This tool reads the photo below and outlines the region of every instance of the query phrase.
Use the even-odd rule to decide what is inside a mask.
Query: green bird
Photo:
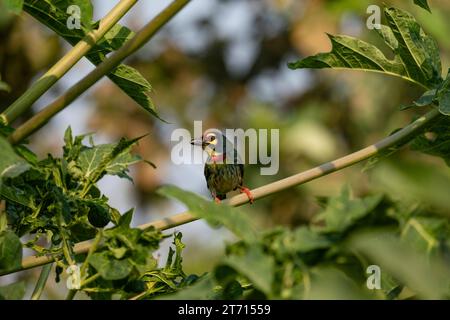
[[[208,189],[217,203],[226,198],[227,193],[237,189],[241,192],[246,193],[251,203],[255,200],[249,189],[243,185],[244,170],[244,166],[240,160],[238,153],[233,144],[227,139],[223,133],[216,129],[206,130],[201,139],[192,139],[191,145],[201,146],[208,156],[205,164],[204,171]]]

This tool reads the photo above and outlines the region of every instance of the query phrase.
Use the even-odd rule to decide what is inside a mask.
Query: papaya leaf
[[[92,147],[88,147],[81,151],[77,160],[77,165],[81,170],[84,180],[96,183],[104,174],[114,175],[132,180],[127,174],[129,166],[138,162],[141,160],[140,156],[130,154],[131,149],[142,137],[130,140],[126,139],[121,139],[118,143],[112,144],[104,144]]]
[[[392,60],[386,58],[382,51],[375,46],[366,42],[352,37],[339,35],[329,35],[332,46],[332,52],[322,53],[289,64],[290,69],[311,68],[351,69],[383,73],[399,77],[428,89],[435,88],[442,82],[441,75],[441,62],[436,42],[423,31],[412,15],[398,8],[390,7],[384,11],[389,26],[383,26],[378,32],[386,44],[393,52],[395,56]]]
[[[90,256],[88,261],[90,265],[98,271],[104,280],[119,280],[127,277],[132,270],[133,266],[131,262],[127,259],[118,260],[110,256],[108,252],[104,251],[105,252],[95,253]]]
[[[79,42],[93,28],[98,28],[99,22],[91,23],[92,15],[90,9],[84,10],[80,7],[86,15],[81,17],[81,29],[70,29],[66,26],[69,15],[66,10],[69,5],[75,3],[68,1],[32,0],[25,0],[24,6],[24,10],[59,35],[69,42],[72,46]],[[121,64],[108,74],[108,77],[123,91],[134,100],[145,110],[161,120],[149,96],[152,90],[150,83],[135,69],[124,64]],[[133,32],[124,26],[117,24],[107,32],[103,38],[85,56],[96,66],[106,59],[107,54],[120,48],[123,44],[134,36]],[[79,0],[80,4],[85,3],[82,7],[88,7],[88,0]]]
[[[357,222],[372,212],[382,200],[384,196],[380,195],[368,196],[363,198],[351,199],[350,190],[347,186],[341,192],[339,196],[330,198],[325,211],[315,217],[315,222],[323,222],[324,226],[315,226],[314,228],[319,231],[325,233],[340,233],[345,231],[351,227]]]
[[[396,278],[413,290],[422,298],[429,299],[441,299],[448,297],[450,285],[450,272],[444,260],[436,256],[430,256],[425,260],[423,254],[406,243],[398,241],[398,239],[393,233],[385,231],[371,231],[355,234],[349,241],[349,248],[356,251],[369,258],[371,262],[379,266],[384,273],[388,273]]]
[[[206,219],[210,223],[214,225],[222,224],[236,235],[246,241],[251,242],[256,239],[256,234],[247,216],[246,216],[237,209],[227,205],[219,204],[207,200],[191,192],[183,190],[174,186],[165,186],[156,191],[160,194],[164,196],[176,199],[187,206],[191,214],[197,217]]]
[[[231,267],[241,274],[248,278],[254,285],[258,289],[266,294],[266,296],[270,297],[272,291],[272,287],[274,279],[275,263],[273,257],[265,254],[259,245],[251,245],[243,256],[235,255],[230,255],[224,259],[223,263]]]

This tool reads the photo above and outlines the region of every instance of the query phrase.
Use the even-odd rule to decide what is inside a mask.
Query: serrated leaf
[[[174,186],[165,186],[157,190],[158,194],[176,199],[185,204],[193,215],[197,217],[202,218],[213,224],[222,224],[236,235],[241,238],[249,242],[256,240],[256,234],[247,217],[237,209],[226,205],[213,203],[191,192],[183,190]]]
[[[120,177],[131,179],[127,174],[129,166],[142,160],[140,157],[130,153],[131,148],[137,143],[140,138],[131,140],[123,139],[117,143],[113,144],[105,144],[87,148],[80,152],[79,156],[76,162],[82,173],[84,180],[95,183],[105,174],[116,175]]]
[[[9,230],[0,232],[0,273],[5,273],[9,271],[17,269],[21,267],[22,257],[22,244],[18,236],[13,232]]]
[[[378,31],[384,41],[393,51],[396,57],[392,60],[387,59],[383,52],[373,45],[361,40],[347,36],[337,36],[329,35],[332,45],[332,51],[328,53],[323,53],[289,64],[290,69],[305,68],[317,68],[350,69],[377,72],[397,76],[428,88],[436,87],[441,81],[441,64],[438,47],[433,39],[426,35],[422,28],[410,14],[402,10],[390,7],[385,9],[385,15],[390,27],[384,26]]]
[[[280,239],[279,240],[283,243],[279,245],[282,245],[285,249],[294,253],[305,253],[320,249],[325,249],[330,247],[333,243],[328,238],[321,234],[313,231],[309,227],[303,226],[298,228],[294,231],[290,232]]]
[[[128,259],[118,260],[110,256],[109,256],[108,252],[104,251],[105,252],[95,253],[90,256],[88,260],[89,264],[99,272],[102,278],[106,280],[118,280],[127,277],[133,268],[133,266]]]
[[[252,282],[255,287],[264,293],[269,297],[271,296],[272,287],[274,279],[275,263],[273,257],[265,254],[259,245],[253,245],[248,248],[243,256],[234,255],[228,256],[223,260],[223,263],[231,267],[241,274],[248,278]]]
[[[20,281],[20,282],[13,283],[5,286],[0,286],[0,300],[20,300],[24,297],[25,293],[26,286],[24,281]]]
[[[344,188],[339,196],[330,198],[325,211],[316,216],[314,220],[316,222],[323,222],[325,226],[315,226],[315,228],[321,232],[327,233],[332,232],[340,233],[345,231],[352,226],[358,221],[372,212],[384,197],[381,195],[370,196],[358,199],[351,199],[350,192],[350,188]]]
[[[414,0],[414,4],[415,4],[430,12],[431,14],[431,10],[428,4],[427,0]]]
[[[91,25],[95,28],[98,27],[98,23],[86,25],[82,23],[82,29],[68,29],[66,25],[68,17],[64,0],[60,5],[48,0],[25,0],[24,10],[62,37],[72,45],[74,45],[83,38],[89,31]],[[152,102],[149,96],[152,89],[150,83],[135,69],[124,64],[121,64],[107,75],[112,81],[145,110],[160,119]],[[134,36],[133,32],[124,26],[116,25],[105,34],[105,36],[85,56],[95,65],[100,64],[106,57],[110,53],[119,48],[128,40]],[[82,1],[90,2],[86,0],[79,0]],[[88,20],[87,16],[83,19]]]

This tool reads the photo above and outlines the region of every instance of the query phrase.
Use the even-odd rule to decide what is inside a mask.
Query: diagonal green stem
[[[45,287],[48,278],[50,274],[51,270],[53,264],[48,264],[44,266],[43,266],[38,280],[36,284],[36,286],[32,294],[31,299],[32,300],[39,300],[42,293]]]
[[[273,194],[280,191],[306,183],[353,165],[377,155],[384,151],[408,140],[419,133],[432,123],[442,116],[439,111],[435,108],[409,125],[380,141],[348,155],[323,164],[311,169],[268,184],[255,189],[251,190],[254,199],[259,199]],[[187,211],[169,217],[164,219],[137,226],[141,229],[145,229],[152,226],[157,229],[161,230],[165,230],[197,220],[197,218]],[[22,267],[5,273],[0,273],[0,275],[11,273],[32,268],[52,262],[55,258],[51,256],[37,256],[25,258],[22,262]],[[231,206],[239,206],[248,203],[249,199],[245,194],[239,194],[223,202]],[[75,254],[87,253],[92,245],[92,241],[85,241],[76,244],[73,250]]]
[[[43,126],[56,114],[62,110],[104,76],[110,72],[122,62],[126,58],[140,48],[152,38],[157,32],[163,26],[191,0],[175,0],[166,8],[136,34],[133,38],[129,40],[118,50],[110,57],[106,59],[95,69],[73,86],[64,94],[58,98],[26,122],[10,135],[9,140],[12,143],[18,143]]]
[[[11,123],[30,108],[35,101],[41,96],[81,59],[85,55],[89,52],[102,37],[129,11],[138,0],[122,0],[100,21],[99,28],[90,32],[81,40],[50,69],[39,79],[20,97],[0,115],[0,122],[7,124]]]

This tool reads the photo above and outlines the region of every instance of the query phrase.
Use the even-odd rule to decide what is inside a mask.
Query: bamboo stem
[[[382,151],[393,147],[406,139],[419,132],[441,115],[437,109],[434,109],[402,129],[380,141],[358,151],[303,172],[268,184],[253,190],[251,192],[255,200],[268,196],[286,189],[306,183],[360,162],[380,153]],[[176,227],[197,220],[197,218],[187,211],[161,220],[148,223],[138,226],[141,230],[152,226],[160,230],[164,230]],[[32,256],[23,259],[21,268],[4,273],[0,275],[11,273],[43,265],[54,261],[54,257],[50,256],[42,256],[40,257]],[[241,206],[249,201],[247,196],[243,194],[239,194],[223,202],[231,206]],[[73,250],[75,254],[79,254],[88,252],[91,246],[91,241],[85,241],[76,244]]]
[[[99,22],[99,28],[90,32],[81,40],[51,68],[40,78],[20,97],[0,115],[0,120],[6,124],[10,124],[26,111],[31,108],[32,104],[48,90],[84,56],[92,49],[95,45],[121,18],[136,4],[137,0],[122,0]]]
[[[175,0],[151,21],[145,26],[112,55],[101,63],[92,71],[81,80],[73,86],[64,94],[51,103],[38,113],[14,131],[9,137],[9,141],[14,144],[18,143],[43,126],[55,115],[62,110],[83,93],[100,79],[112,71],[116,67],[126,58],[140,48],[146,43],[177,13],[191,0]]]

